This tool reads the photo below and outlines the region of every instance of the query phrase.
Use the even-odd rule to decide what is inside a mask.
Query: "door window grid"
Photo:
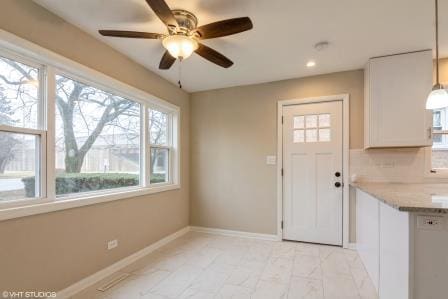
[[[331,141],[331,114],[311,114],[309,115],[299,115],[293,117],[293,143],[306,143],[323,142],[327,142]]]

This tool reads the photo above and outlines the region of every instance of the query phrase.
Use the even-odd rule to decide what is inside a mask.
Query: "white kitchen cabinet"
[[[356,220],[357,243],[356,247],[359,255],[378,293],[379,279],[379,209],[378,200],[369,195],[361,190],[357,189],[356,198],[357,215]]]
[[[379,233],[380,237],[379,242],[379,260],[380,262],[379,267],[380,271],[379,276],[379,298],[402,299],[411,298],[410,291],[410,282],[412,278],[410,270],[411,257],[410,244],[410,213],[405,212],[401,212],[377,200],[380,207],[380,222]]]
[[[431,112],[425,109],[426,99],[432,88],[432,50],[422,51],[374,58],[370,59],[365,70],[364,133],[364,148],[389,147],[420,147],[432,145],[431,131],[432,127],[432,117]]]

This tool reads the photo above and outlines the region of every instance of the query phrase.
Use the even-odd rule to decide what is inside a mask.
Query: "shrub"
[[[139,183],[139,175],[135,174],[111,173],[70,173],[68,174],[59,174],[56,178],[56,194],[59,195],[74,193],[111,189],[124,187],[137,186]],[[35,197],[35,177],[27,177],[22,179],[25,186],[26,197]],[[165,181],[165,176],[162,174],[152,174],[150,181],[152,183],[159,183]]]
[[[100,190],[124,187],[135,186],[139,184],[139,175],[135,174],[109,173],[72,173],[68,174],[59,174],[56,178],[56,194],[59,195],[63,194],[83,192]],[[35,197],[35,177],[27,177],[22,179],[25,186],[26,197]]]

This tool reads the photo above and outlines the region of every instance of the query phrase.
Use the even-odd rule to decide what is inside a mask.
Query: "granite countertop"
[[[361,190],[369,194],[392,207],[401,211],[412,212],[443,213],[448,213],[448,184],[410,183],[384,183],[362,182],[358,182],[350,184],[352,186]]]

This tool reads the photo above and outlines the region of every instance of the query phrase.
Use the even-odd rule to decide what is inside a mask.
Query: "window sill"
[[[162,185],[149,188],[142,188],[130,190],[124,190],[120,192],[110,192],[98,194],[89,194],[85,196],[67,197],[59,198],[55,200],[41,199],[39,203],[30,204],[21,206],[9,207],[2,208],[0,203],[0,221],[45,213],[80,207],[113,201],[123,199],[141,196],[173,190],[180,189],[180,184],[170,184],[168,185]]]

